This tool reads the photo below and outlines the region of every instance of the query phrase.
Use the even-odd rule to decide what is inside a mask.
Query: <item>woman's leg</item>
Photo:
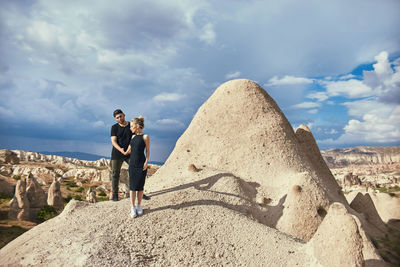
[[[132,207],[135,207],[136,191],[130,190],[130,196]]]
[[[143,191],[138,191],[137,194],[138,201],[138,205],[142,205],[141,204],[143,197],[143,192],[145,191],[141,190]]]

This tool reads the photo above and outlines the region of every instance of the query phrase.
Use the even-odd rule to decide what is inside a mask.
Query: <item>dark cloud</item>
[[[129,119],[142,114],[148,123],[146,130],[155,138],[159,153],[166,154],[188,125],[199,107],[225,79],[227,73],[240,72],[240,77],[252,79],[262,85],[275,75],[311,76],[345,74],[357,65],[369,61],[381,50],[395,52],[399,43],[400,1],[388,1],[380,3],[372,1],[341,1],[326,3],[300,3],[285,0],[277,2],[253,1],[154,1],[63,1],[18,1],[4,0],[0,12],[0,104],[1,132],[26,140],[39,143],[50,139],[64,143],[86,141],[109,144],[109,127],[115,122],[111,114],[114,109],[122,108]],[[292,123],[311,123],[316,118],[308,114],[301,116],[289,107],[300,102],[310,88],[306,86],[266,87],[267,92],[273,97]],[[392,101],[399,98],[397,87],[381,95],[381,101]],[[10,142],[16,143],[19,138],[12,138]],[[342,114],[330,116],[342,119]]]
[[[398,86],[396,87],[394,87],[383,93],[378,99],[378,101],[390,104],[393,104],[400,105],[400,87]]]
[[[162,49],[169,42],[175,42],[174,38],[183,32],[188,30],[188,26],[185,20],[184,10],[181,10],[175,6],[160,2],[155,2],[149,1],[143,2],[140,1],[136,2],[132,2],[119,8],[114,8],[105,10],[100,14],[101,18],[98,27],[104,31],[105,44],[105,48],[125,50],[137,50]]]

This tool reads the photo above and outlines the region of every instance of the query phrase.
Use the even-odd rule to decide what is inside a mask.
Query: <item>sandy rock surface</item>
[[[378,215],[383,222],[387,223],[391,220],[400,220],[400,198],[390,196],[389,194],[376,192],[373,190],[366,190],[365,188],[360,190],[356,190],[346,195],[346,198],[351,204],[357,195],[361,194],[365,196],[367,195],[372,200],[374,207],[379,215]]]
[[[314,260],[305,252],[305,244],[273,229],[259,223],[233,209],[227,208],[218,203],[218,195],[211,192],[203,192],[192,187],[182,190],[167,192],[154,197],[143,205],[145,214],[137,219],[129,218],[130,201],[126,199],[119,202],[104,202],[93,204],[71,201],[62,214],[34,228],[10,243],[0,251],[1,264],[16,264],[40,266],[52,265],[63,266],[118,266],[137,265],[141,266],[156,265],[160,266],[193,265],[201,266],[220,265],[255,266],[303,266],[313,264]],[[204,193],[212,199],[204,201]]]

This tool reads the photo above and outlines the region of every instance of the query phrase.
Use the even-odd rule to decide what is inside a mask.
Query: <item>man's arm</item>
[[[124,154],[124,152],[123,148],[120,147],[117,142],[117,137],[115,136],[111,136],[111,140],[113,147],[114,147],[123,154]]]

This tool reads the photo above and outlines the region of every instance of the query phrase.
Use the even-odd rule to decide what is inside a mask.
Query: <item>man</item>
[[[118,122],[111,127],[111,142],[113,146],[111,157],[112,181],[112,201],[118,201],[118,188],[119,184],[120,172],[122,165],[124,161],[129,165],[129,155],[124,155],[124,153],[127,149],[130,143],[132,135],[130,128],[130,123],[125,120],[125,115],[121,109],[116,109],[113,114],[113,115],[116,120]],[[147,200],[150,199],[148,196],[143,195],[143,199]]]

